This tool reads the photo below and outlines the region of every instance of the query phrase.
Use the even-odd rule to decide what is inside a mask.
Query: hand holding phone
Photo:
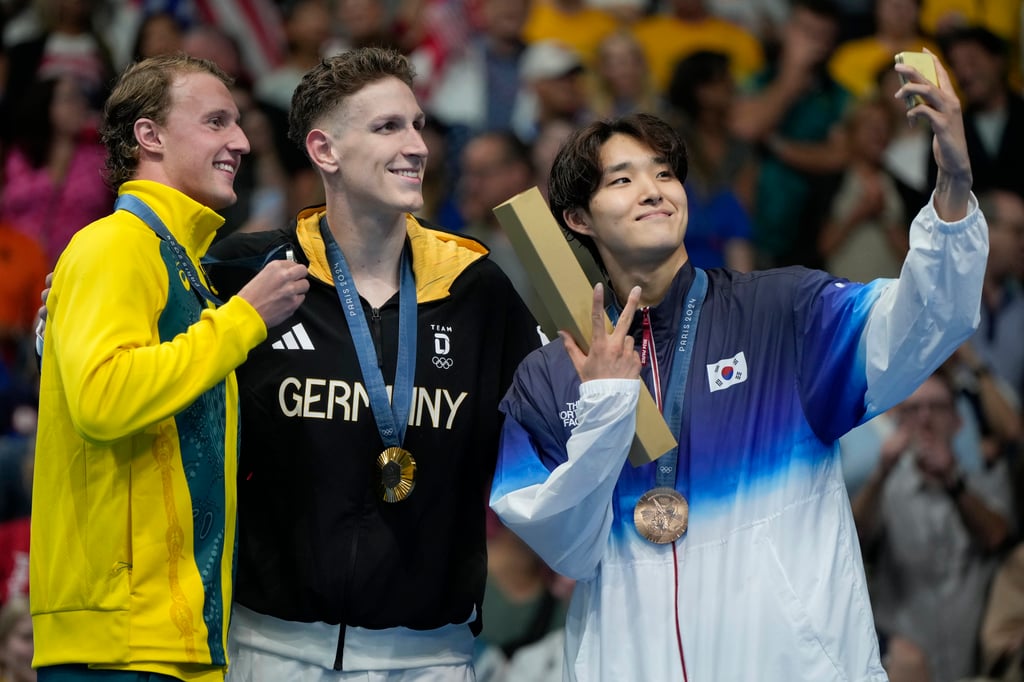
[[[937,87],[939,87],[934,58],[932,54],[924,52],[903,51],[895,55],[895,62],[913,67],[930,82]],[[905,97],[907,110],[925,102],[921,95],[909,95]],[[898,74],[903,85],[910,81],[902,74]]]

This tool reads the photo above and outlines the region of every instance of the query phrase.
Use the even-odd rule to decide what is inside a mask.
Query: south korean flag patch
[[[710,392],[713,392],[726,389],[736,384],[747,381],[747,366],[744,353],[742,351],[732,357],[723,359],[715,363],[706,365]]]

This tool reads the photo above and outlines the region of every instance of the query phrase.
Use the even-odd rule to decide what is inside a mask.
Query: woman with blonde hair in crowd
[[[615,117],[636,112],[657,113],[661,105],[650,78],[648,66],[642,48],[635,38],[627,30],[619,30],[605,37],[598,45],[593,75],[590,99],[591,108],[598,117]]]

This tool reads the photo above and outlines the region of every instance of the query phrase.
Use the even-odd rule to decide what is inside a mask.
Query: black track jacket
[[[281,257],[289,244],[298,260],[310,266],[311,287],[304,303],[289,320],[274,328],[237,372],[242,412],[241,457],[238,486],[239,544],[235,600],[249,609],[282,619],[366,627],[428,629],[465,621],[480,611],[486,576],[485,519],[486,494],[495,463],[501,418],[497,407],[519,362],[540,343],[535,323],[508,280],[477,241],[425,227],[409,215],[407,221],[419,304],[413,405],[404,443],[419,468],[414,491],[402,502],[386,503],[378,495],[376,458],[384,448],[368,403],[356,352],[330,275],[318,226],[322,207],[301,212],[296,228],[271,232],[234,235],[213,247],[210,275],[224,299],[237,291],[266,258]],[[390,387],[395,374],[398,294],[376,312],[362,301],[386,384]],[[476,635],[482,625],[478,616],[470,627]]]

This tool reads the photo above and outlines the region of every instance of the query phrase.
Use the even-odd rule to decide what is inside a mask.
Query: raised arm
[[[926,101],[908,110],[907,115],[912,124],[924,119],[929,122],[934,133],[933,153],[938,169],[933,198],[933,205],[938,216],[946,222],[954,222],[966,217],[973,178],[967,148],[961,106],[947,72],[939,60],[933,54],[938,80],[938,87],[928,81],[914,68],[904,64],[896,64],[895,69],[908,80],[894,95],[900,98],[910,95],[920,95]]]
[[[909,119],[927,119],[934,131],[933,152],[940,171],[930,202],[915,219],[910,232],[910,249],[899,279],[886,287],[871,310],[863,338],[867,365],[868,393],[866,399],[869,416],[898,403],[974,332],[980,320],[981,291],[988,251],[988,229],[971,192],[972,176],[960,106],[945,69],[935,60],[940,88],[928,82],[914,69],[903,64],[895,67],[909,80],[894,96],[921,95],[925,102],[907,111]]]

